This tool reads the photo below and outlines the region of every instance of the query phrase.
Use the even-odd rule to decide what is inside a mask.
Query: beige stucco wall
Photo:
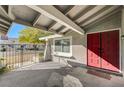
[[[87,56],[86,52],[87,50],[87,39],[86,35],[81,35],[73,31],[68,32],[65,36],[72,36],[72,56],[71,60],[75,61],[82,64],[86,64],[86,62],[87,58],[86,60]]]
[[[86,57],[87,59],[86,54],[86,50],[87,52],[86,47],[86,35],[84,35],[84,36],[77,33],[73,31],[68,32],[66,35],[62,36],[64,37],[72,36],[72,57],[69,58],[65,57],[61,57],[53,55],[53,52],[51,53],[52,55],[52,60],[55,62],[62,62],[66,60],[64,59],[69,59],[69,60],[77,63],[86,64]],[[52,39],[50,40],[51,44],[51,51],[53,51],[53,41]]]

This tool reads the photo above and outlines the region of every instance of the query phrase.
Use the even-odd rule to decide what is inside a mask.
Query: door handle
[[[102,48],[98,48],[98,50],[100,53],[104,53],[104,50]]]
[[[101,52],[101,48],[98,48],[98,51]]]
[[[102,48],[101,53],[104,53],[104,50]]]

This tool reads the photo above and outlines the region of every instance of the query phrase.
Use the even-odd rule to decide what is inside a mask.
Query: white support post
[[[45,39],[46,42],[44,54],[44,62],[46,59],[47,53],[48,43],[48,39]]]

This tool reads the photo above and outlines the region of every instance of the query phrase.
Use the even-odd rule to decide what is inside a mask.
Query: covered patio
[[[124,80],[123,76],[124,72],[124,32],[124,7],[121,5],[21,5],[0,5],[0,34],[6,35],[8,31],[13,23],[17,23],[33,27],[47,31],[55,33],[55,35],[40,38],[40,40],[46,40],[46,44],[44,52],[44,60],[40,61],[34,62],[35,64],[28,65],[20,68],[14,69],[13,71],[0,75],[0,86],[9,86],[31,87],[31,86],[35,87],[39,86],[43,87],[48,86],[48,82],[51,76],[56,73],[60,76],[56,76],[62,79],[60,84],[59,79],[55,82],[59,82],[60,85],[51,85],[52,87],[59,86],[64,86],[63,79],[64,78],[69,75],[76,79],[80,82],[79,86],[89,87],[114,86],[112,87],[119,86],[124,86]],[[31,59],[34,57],[34,59],[38,59],[36,54],[29,58]],[[115,76],[120,75],[122,76]]]

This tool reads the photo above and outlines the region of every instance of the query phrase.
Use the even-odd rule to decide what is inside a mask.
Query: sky
[[[20,24],[14,23],[12,23],[12,25],[9,30],[7,34],[8,37],[11,38],[18,38],[19,36],[19,32],[24,29],[28,27]]]

